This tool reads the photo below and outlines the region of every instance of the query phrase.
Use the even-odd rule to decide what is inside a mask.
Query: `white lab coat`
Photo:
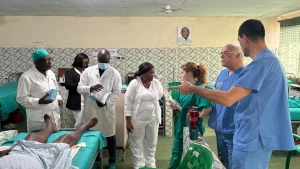
[[[35,66],[23,73],[19,80],[16,99],[18,103],[26,107],[27,123],[27,131],[32,131],[41,130],[45,127],[44,118],[44,114],[51,116],[57,127],[60,128],[61,126],[60,112],[60,108],[58,104],[58,100],[63,100],[58,91],[56,99],[52,103],[46,104],[38,104],[39,100],[43,97],[52,89],[59,90],[55,74],[50,70],[46,71],[46,76],[38,71]]]
[[[84,97],[85,96],[81,95],[81,109],[79,110],[70,110],[72,113],[74,117],[75,121],[74,128],[76,128],[76,129],[83,125],[84,123],[83,124],[84,119],[83,115],[84,109]],[[78,70],[75,68],[73,69],[81,76],[82,73]]]
[[[151,168],[155,168],[155,156],[157,140],[159,123],[161,123],[161,109],[158,101],[162,98],[163,94],[163,90],[162,86],[158,80],[156,79],[153,80],[150,87],[148,91],[144,87],[139,77],[130,83],[128,87],[126,92],[125,111],[125,116],[131,116],[133,127],[132,133],[129,133],[129,142],[130,146],[133,156],[133,168],[138,169],[145,166]],[[143,108],[148,107],[144,104],[149,104],[149,112],[140,112],[140,106],[144,106]],[[150,101],[150,105],[147,98],[142,99],[142,96],[146,96],[149,95],[150,97],[154,97],[155,99]],[[143,93],[148,92],[152,93],[151,95]],[[152,104],[155,104],[154,108],[152,108]],[[137,115],[141,113],[140,116]]]
[[[84,95],[84,114],[85,122],[91,118],[96,117],[98,118],[98,124],[92,129],[99,130],[105,137],[109,137],[115,135],[115,125],[116,121],[115,104],[121,93],[122,83],[120,73],[114,68],[110,67],[103,73],[101,77],[100,76],[98,65],[93,66],[88,68],[84,70],[81,76],[80,81],[77,88],[77,92]],[[90,92],[90,87],[97,84],[101,84],[104,88],[99,92],[93,92],[93,95],[99,100],[105,93],[109,93],[108,97],[106,101],[107,106],[100,108],[95,101],[88,97],[91,93]]]

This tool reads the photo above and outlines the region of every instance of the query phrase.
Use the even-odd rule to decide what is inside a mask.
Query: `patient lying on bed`
[[[57,127],[55,125],[52,121],[51,117],[46,114],[45,113],[44,120],[46,124],[46,128],[39,132],[30,134],[23,140],[16,140],[10,148],[10,149],[4,151],[0,151],[0,169],[9,169],[13,168],[24,169],[45,169],[73,169],[78,168],[73,166],[72,165],[71,151],[70,148],[77,143],[79,139],[83,132],[95,126],[98,122],[97,118],[93,118],[83,125],[78,129],[72,133],[63,135],[53,142],[49,144],[45,144],[51,134],[58,131]]]

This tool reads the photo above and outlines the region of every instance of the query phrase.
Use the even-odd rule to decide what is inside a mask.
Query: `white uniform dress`
[[[84,113],[83,115],[84,109],[84,98],[82,94],[81,96],[81,109],[79,110],[71,110],[72,113],[74,117],[75,121],[74,128],[79,128],[82,124],[83,126],[84,116],[83,118]],[[74,68],[77,73],[81,76],[82,73],[78,70],[75,68]]]
[[[85,121],[89,120],[90,118],[97,117],[98,121],[97,125],[92,129],[99,130],[106,137],[110,137],[115,135],[115,126],[116,120],[115,107],[115,103],[120,96],[121,92],[122,83],[120,73],[115,69],[109,66],[109,68],[105,70],[101,77],[100,75],[98,65],[95,65],[86,69],[85,69],[81,76],[80,81],[77,88],[78,93],[84,95],[84,115]],[[107,93],[109,94],[106,100],[106,106],[100,108],[95,101],[89,98],[90,92],[90,87],[97,84],[101,84],[104,88],[99,92],[93,92],[92,94],[99,100]]]
[[[134,169],[138,169],[143,166],[154,168],[156,167],[155,162],[155,156],[157,140],[159,123],[161,122],[161,109],[159,104],[159,100],[163,95],[163,89],[160,83],[156,78],[151,83],[150,87],[146,90],[139,77],[131,82],[127,89],[126,95],[125,112],[125,116],[131,116],[133,127],[133,132],[129,134],[129,142],[130,146],[133,156],[133,165]]]
[[[55,74],[50,70],[46,71],[46,76],[38,71],[35,66],[23,73],[19,80],[16,99],[18,103],[26,107],[27,125],[27,131],[34,131],[41,130],[45,127],[44,118],[44,114],[47,114],[52,117],[52,118],[59,129],[61,125],[60,112],[60,108],[58,104],[58,100],[62,100],[61,96],[60,96]],[[52,88],[58,90],[56,99],[52,103],[46,104],[39,104],[39,100],[47,94]]]

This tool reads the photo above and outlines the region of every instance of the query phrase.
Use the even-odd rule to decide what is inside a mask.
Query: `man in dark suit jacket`
[[[84,68],[88,67],[89,59],[87,55],[83,53],[78,53],[80,54],[77,54],[72,65],[73,67],[72,69],[68,70],[65,74],[65,86],[67,90],[69,90],[68,98],[67,102],[66,107],[71,110],[75,120],[75,123],[74,128],[79,128],[84,122],[83,114],[84,102],[83,98],[77,91],[77,87],[80,80],[80,78],[81,74],[84,69]]]

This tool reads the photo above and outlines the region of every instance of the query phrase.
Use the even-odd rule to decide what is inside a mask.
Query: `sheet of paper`
[[[89,95],[90,98],[95,101],[98,100],[100,103],[105,104],[106,101],[110,93],[101,93],[103,94],[100,93],[95,96],[96,95]]]
[[[168,94],[169,102],[175,104],[178,110],[181,111],[182,111],[182,106],[180,105],[181,104],[176,101],[176,99],[175,101],[169,93]]]
[[[80,149],[82,147],[86,147],[86,143],[84,142],[81,143],[76,145],[75,145],[71,147],[71,154],[72,160],[74,158],[77,153]]]
[[[102,104],[105,104],[107,99],[109,95],[109,93],[106,93],[102,98],[100,101]]]
[[[89,95],[89,99],[90,98],[95,101],[97,100],[95,96],[93,95]]]

